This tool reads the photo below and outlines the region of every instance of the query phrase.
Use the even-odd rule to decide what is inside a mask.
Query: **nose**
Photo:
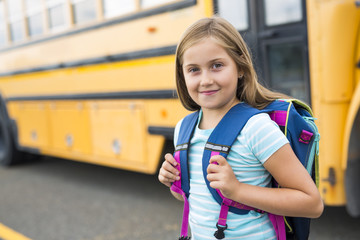
[[[203,73],[201,77],[201,81],[200,84],[201,86],[205,86],[213,84],[213,80],[211,74],[207,71],[203,71]]]

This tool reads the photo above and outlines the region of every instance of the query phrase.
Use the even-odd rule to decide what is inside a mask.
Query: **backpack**
[[[319,160],[319,144],[320,136],[316,127],[311,109],[304,103],[298,100],[292,99],[287,100],[277,100],[272,102],[265,108],[260,110],[252,107],[245,103],[240,103],[231,108],[215,128],[211,134],[205,145],[202,161],[203,172],[205,177],[210,157],[218,154],[226,158],[229,153],[233,143],[250,117],[256,114],[263,113],[268,113],[271,119],[276,122],[289,141],[292,148],[297,157],[312,177],[318,187],[319,172],[318,168]],[[188,201],[190,186],[187,156],[191,138],[198,120],[199,112],[194,112],[185,117],[181,123],[177,144],[175,148],[174,157],[178,163],[177,168],[180,173],[180,180],[174,182],[170,188],[175,192],[181,194],[184,200],[183,218],[182,223],[180,240],[189,240],[188,233],[188,225],[189,205]],[[280,216],[268,213],[269,218],[273,225],[278,239],[296,239],[301,240],[308,239],[310,227],[310,218]],[[219,219],[216,225],[217,229],[214,235],[217,239],[223,239],[227,228],[226,219],[229,211],[239,214],[247,214],[251,209],[264,214],[264,211],[247,206],[224,197],[219,190],[211,188],[208,180],[204,177],[208,188],[215,200],[222,206],[219,215]],[[273,187],[278,187],[274,179],[273,181]]]

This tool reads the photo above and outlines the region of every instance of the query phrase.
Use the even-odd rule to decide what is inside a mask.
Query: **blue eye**
[[[213,69],[217,69],[222,67],[224,65],[220,63],[214,63],[212,66]]]
[[[193,67],[195,68],[190,68],[188,71],[192,73],[199,71],[199,68]]]

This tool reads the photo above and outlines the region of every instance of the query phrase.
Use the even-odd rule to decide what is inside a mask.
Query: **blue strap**
[[[177,147],[180,152],[180,156],[181,178],[181,187],[187,197],[189,197],[190,183],[189,177],[188,156],[188,146],[190,145],[190,141],[194,131],[199,116],[199,112],[198,111],[188,115],[184,118],[180,127],[180,129],[177,143]]]
[[[224,147],[219,151],[220,155],[226,158],[229,152],[232,145],[250,117],[261,112],[260,110],[253,108],[243,102],[232,107],[215,128],[209,138],[206,146],[204,152],[202,160],[203,174],[205,181],[210,192],[216,201],[220,204],[223,202],[221,197],[214,188],[210,187],[210,183],[207,179],[207,169],[211,155],[211,151],[217,151],[214,149],[210,149],[208,144],[215,146]],[[239,214],[247,214],[248,210],[239,209],[234,207],[230,207],[229,211]],[[226,151],[226,147],[229,149]]]
[[[247,122],[253,115],[261,113],[267,113],[271,112],[275,110],[287,111],[289,104],[288,102],[280,101],[274,101],[265,108],[261,110],[254,108],[249,105],[245,103],[241,103],[236,105],[228,111],[228,112],[219,123],[214,130],[210,136],[206,145],[211,147],[205,147],[202,161],[203,173],[204,178],[208,188],[210,192],[216,201],[220,204],[222,203],[222,199],[216,190],[210,187],[210,183],[207,179],[207,169],[211,155],[211,151],[216,151],[216,146],[221,146],[224,148],[217,148],[225,151],[219,151],[221,156],[226,158],[230,151],[232,145]],[[245,214],[249,211],[233,207],[229,207],[229,211],[239,214]],[[215,148],[211,149],[212,146],[215,146]],[[224,150],[228,149],[228,151]]]

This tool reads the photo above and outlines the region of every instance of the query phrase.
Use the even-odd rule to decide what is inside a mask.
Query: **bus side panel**
[[[89,123],[88,109],[86,109],[83,102],[79,101],[56,101],[58,102],[48,103],[50,111],[49,113],[50,117],[50,122],[51,126],[50,133],[52,137],[52,143],[51,147],[60,151],[66,151],[73,152],[79,154],[89,154],[91,150],[90,142],[89,127],[90,121]]]
[[[318,118],[319,130],[321,136],[320,147],[320,190],[324,200],[327,205],[342,205],[346,204],[344,177],[345,172],[342,166],[344,135],[344,126],[347,121],[347,117],[356,82],[354,80],[354,48],[356,45],[360,17],[360,13],[352,0],[346,0],[342,1],[307,1],[308,19],[309,58],[312,98],[312,107],[317,118]]]
[[[146,119],[148,127],[163,127],[169,130],[169,134],[165,137],[168,141],[171,146],[166,146],[171,148],[163,153],[173,153],[169,151],[172,150],[173,144],[173,131],[177,122],[181,120],[185,116],[190,113],[183,107],[178,99],[167,99],[165,104],[164,100],[150,100],[145,102],[146,106]],[[148,136],[147,147],[147,152],[149,153],[148,164],[149,173],[154,173],[158,170],[159,164],[161,164],[164,159],[164,155],[161,155],[162,151],[165,146],[164,138],[160,135],[154,135],[152,134]],[[157,147],[161,145],[161,148]]]
[[[32,102],[11,102],[7,104],[8,109],[10,118],[14,120],[16,124],[18,136],[15,136],[15,139],[17,139],[20,146],[26,146],[30,148],[46,148],[50,146],[50,142],[51,138],[49,130],[50,130],[49,121],[49,105],[42,102],[30,101]]]
[[[345,79],[353,79],[353,71],[354,67],[353,63],[354,59],[354,49],[356,43],[360,18],[360,13],[356,7],[353,0],[348,0],[344,1],[307,1],[310,2],[315,2],[311,4],[322,4],[316,17],[319,25],[317,29],[317,40],[320,44],[316,47],[320,48],[318,52],[321,63],[320,71],[322,75],[321,79],[322,85],[321,89],[319,89],[322,93],[322,100],[328,102],[339,102],[350,101],[355,86],[353,81],[342,81]],[[310,18],[310,24],[314,21]]]
[[[39,101],[23,102],[17,101],[8,103],[10,119],[15,120],[18,135],[15,136],[21,149],[36,149],[42,154],[107,166],[152,174],[156,172],[163,158],[161,155],[166,138],[172,142],[172,136],[165,136],[149,133],[149,127],[155,127],[168,129],[171,135],[175,125],[187,112],[181,105],[178,99],[145,100],[135,99],[133,100],[66,100]]]
[[[320,179],[319,188],[325,203],[325,204],[338,206],[343,205],[346,203],[344,188],[344,171],[341,167],[341,153],[343,134],[343,129],[335,126],[344,126],[346,119],[345,117],[348,110],[347,105],[343,103],[333,104],[325,104],[323,103],[320,110],[314,115],[318,118],[317,123],[320,133],[321,138],[320,140],[319,167]]]
[[[355,58],[356,66],[354,73],[355,83],[358,86],[354,92],[350,106],[347,116],[347,121],[345,127],[342,162],[342,168],[346,171],[345,178],[345,184],[347,203],[347,208],[350,215],[356,217],[360,217],[360,190],[359,186],[360,180],[360,25],[359,28],[357,42],[358,42],[356,56]]]
[[[104,158],[104,160],[126,161],[135,163],[144,164],[147,156],[145,145],[146,133],[144,110],[144,105],[140,102],[100,101],[102,102],[94,102],[90,103],[91,113],[91,121],[93,154],[100,157]]]

